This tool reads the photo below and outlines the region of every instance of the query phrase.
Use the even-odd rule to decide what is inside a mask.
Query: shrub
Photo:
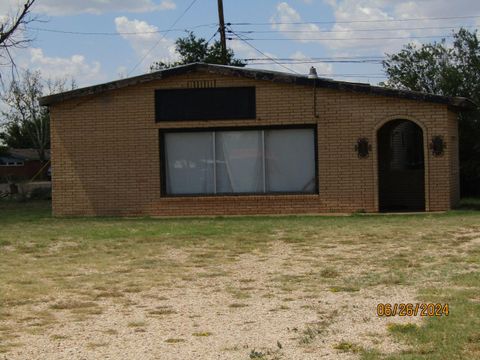
[[[52,188],[47,188],[37,187],[39,188],[34,188],[31,192],[29,198],[33,200],[51,200],[51,194],[52,196],[51,189]]]

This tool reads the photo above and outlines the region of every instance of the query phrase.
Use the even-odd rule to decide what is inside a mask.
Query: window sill
[[[228,200],[234,201],[239,200],[250,200],[255,201],[268,200],[301,199],[305,200],[320,199],[320,193],[280,193],[276,194],[231,194],[209,195],[200,194],[198,195],[161,195],[160,200],[171,201],[169,200],[176,201],[201,200],[217,201]]]

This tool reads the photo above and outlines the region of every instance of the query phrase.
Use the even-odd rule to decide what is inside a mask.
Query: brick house
[[[46,179],[49,166],[45,162],[40,160],[39,156],[36,149],[29,148],[25,149],[19,149],[9,148],[4,154],[0,154],[0,183],[10,181],[15,182],[29,180],[35,177],[38,179]],[[47,162],[50,157],[50,151],[46,150],[45,156]]]
[[[53,211],[55,215],[201,215],[403,211],[435,211],[452,209],[459,201],[459,189],[457,113],[475,106],[469,99],[446,97],[276,72],[205,64],[191,64],[131,78],[44,97],[40,103],[50,107],[53,186]]]

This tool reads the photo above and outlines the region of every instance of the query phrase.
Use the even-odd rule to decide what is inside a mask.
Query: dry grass
[[[150,356],[167,357],[175,344],[175,353],[188,358],[188,349],[196,349],[199,358],[220,357],[227,359],[261,358],[268,359],[357,357],[403,359],[474,359],[479,357],[480,279],[480,212],[468,211],[431,215],[320,217],[307,216],[186,219],[51,218],[44,204],[0,204],[0,351],[12,359],[32,357],[39,346],[54,360],[71,346],[77,347],[78,360],[94,352],[99,357],[122,358],[148,354],[148,342],[154,338],[160,352]],[[449,302],[452,312],[448,318],[379,319],[374,310],[378,302]]]

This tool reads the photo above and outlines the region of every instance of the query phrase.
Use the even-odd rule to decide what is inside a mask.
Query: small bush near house
[[[43,188],[37,187],[39,188],[34,188],[31,192],[29,196],[29,199],[34,200],[51,200],[52,196],[52,193],[51,188]]]

